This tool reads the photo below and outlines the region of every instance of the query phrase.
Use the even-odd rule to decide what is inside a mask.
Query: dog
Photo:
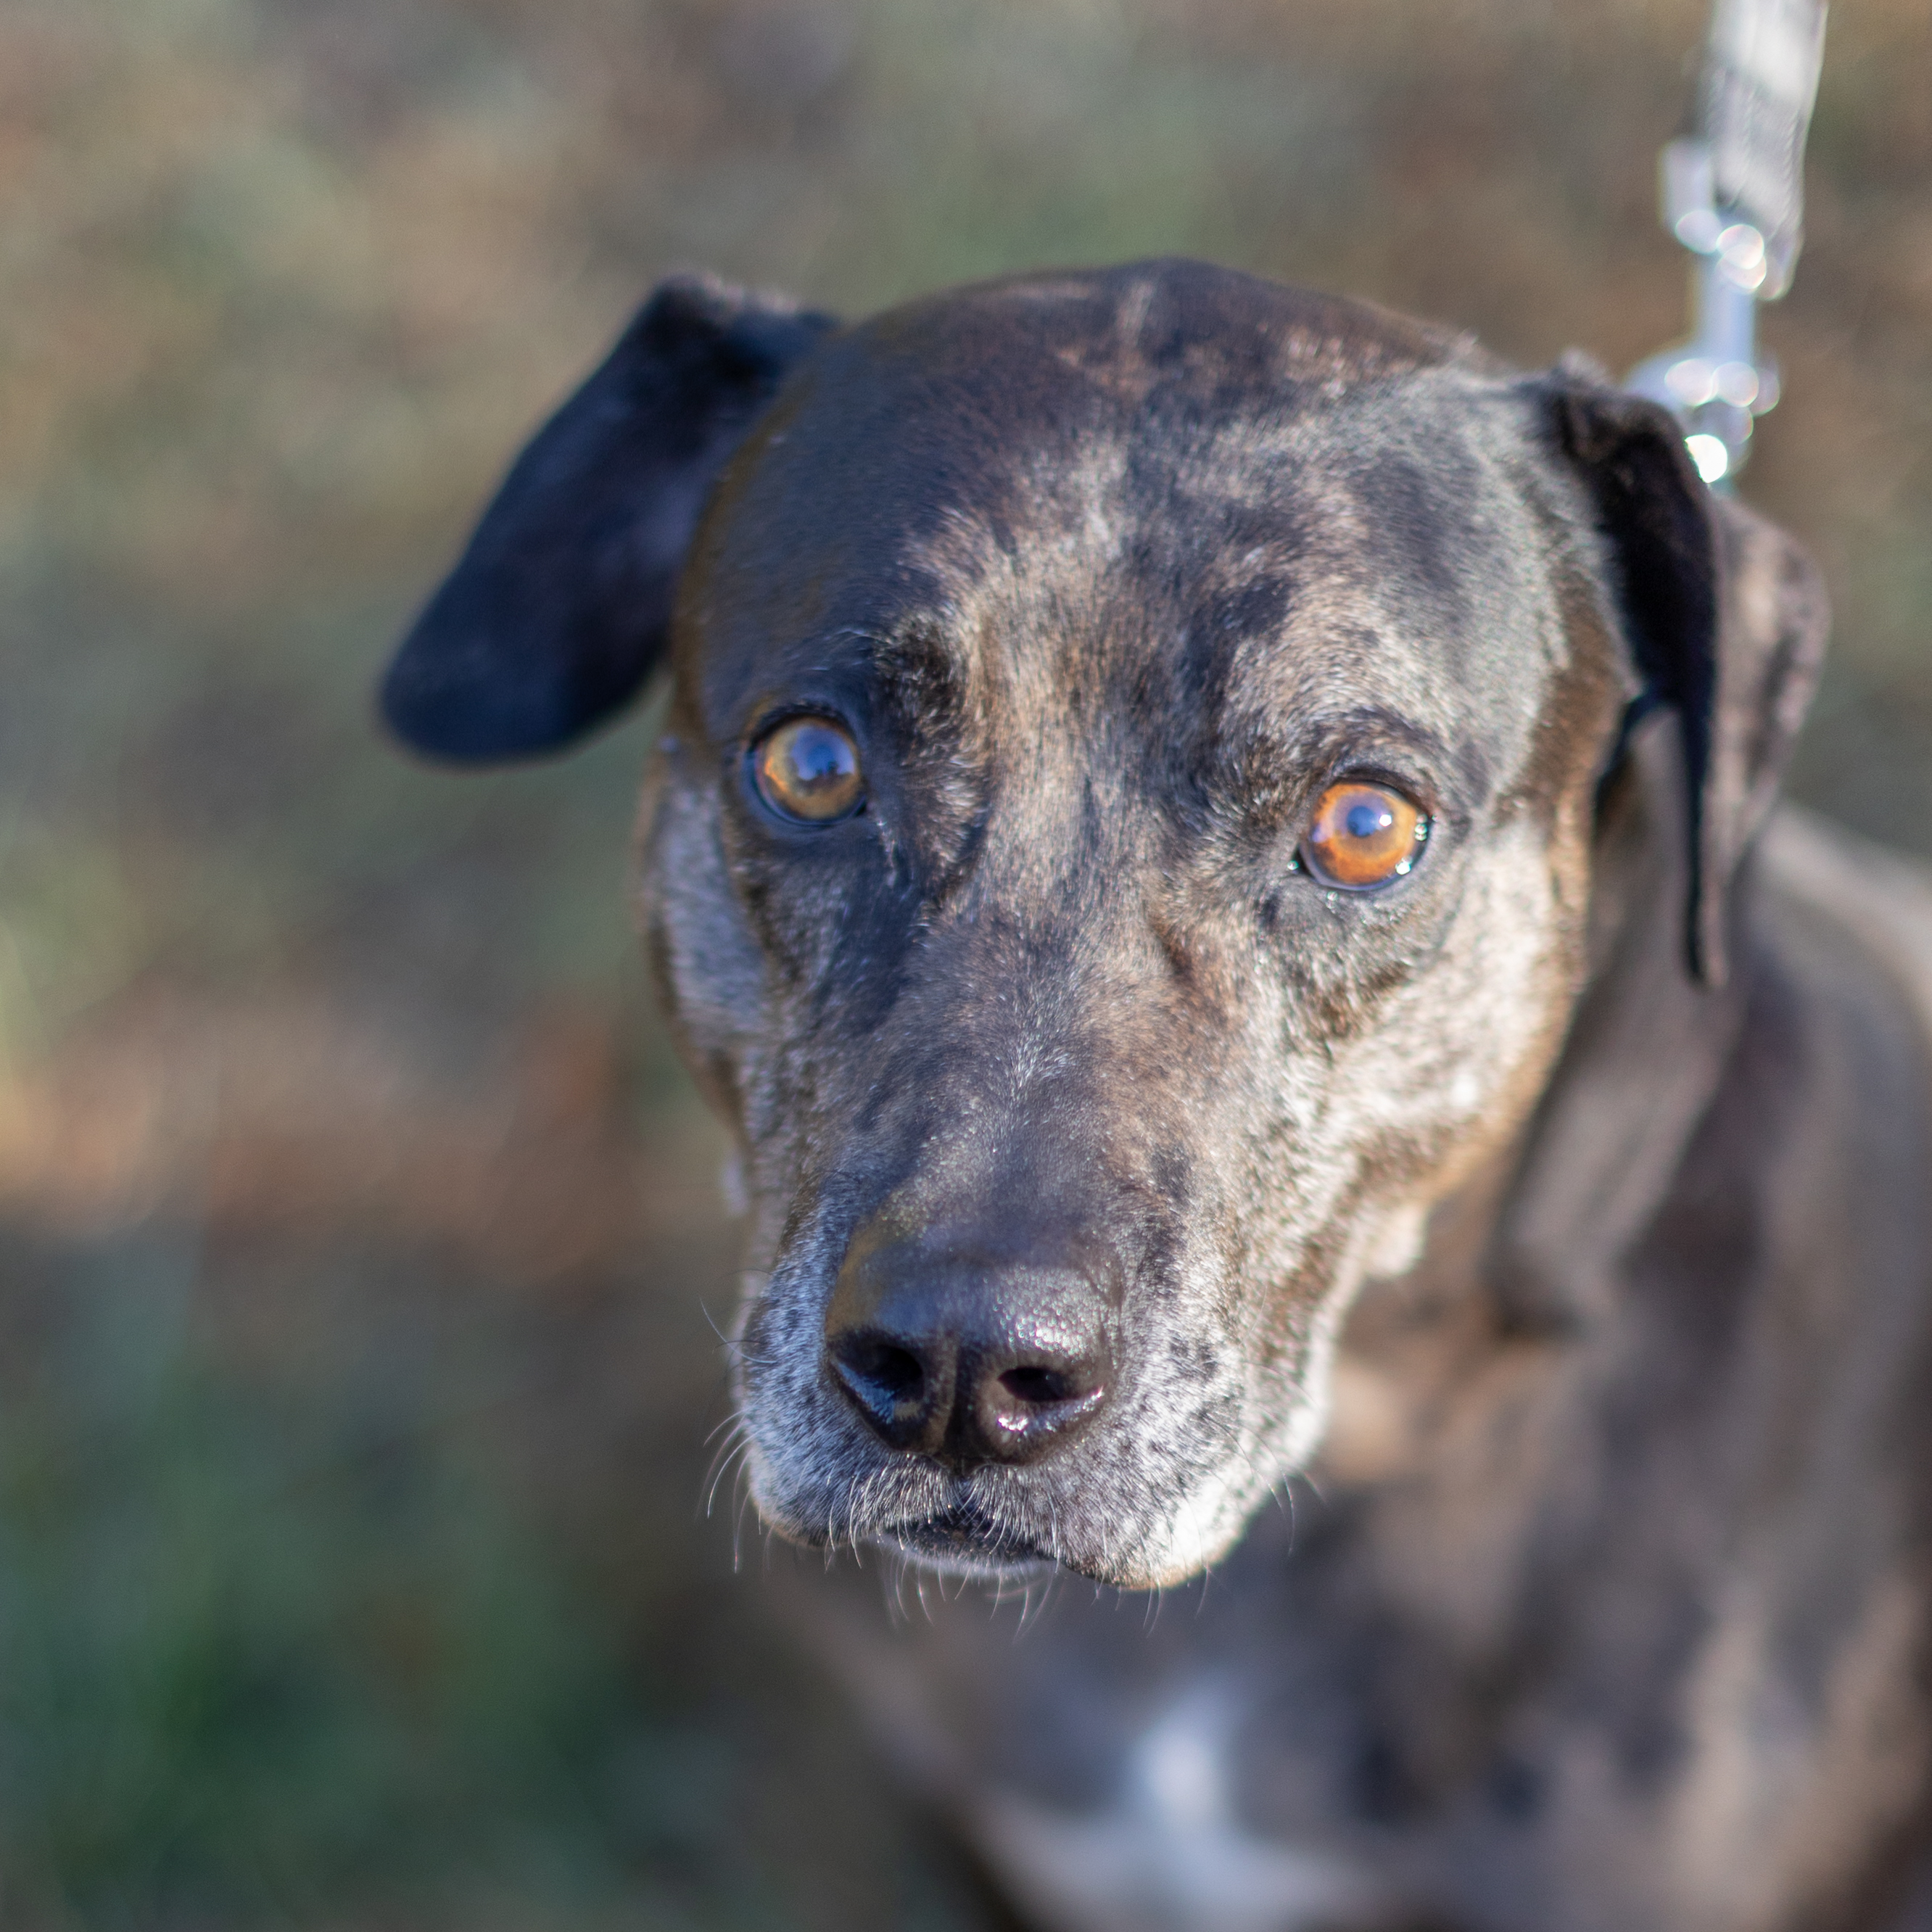
[[[641,815],[640,886],[646,944],[685,1062],[740,1149],[751,1252],[734,1355],[749,1490],[770,1529],[803,1545],[892,1552],[928,1611],[893,1624],[872,1586],[830,1579],[812,1610],[884,1737],[1033,1923],[1069,1931],[1729,1932],[1932,1927],[1932,894],[1909,865],[1776,803],[1827,630],[1818,575],[1788,536],[1699,479],[1675,421],[1578,357],[1526,374],[1441,328],[1195,262],[1163,261],[956,290],[854,325],[699,278],[668,282],[522,456],[389,669],[383,707],[408,745],[458,763],[548,754],[615,716],[667,658],[673,690]],[[1022,1637],[991,1616],[973,1579],[1024,1600]]]

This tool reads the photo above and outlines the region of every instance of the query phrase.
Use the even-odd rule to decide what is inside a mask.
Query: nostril
[[[925,1374],[920,1360],[910,1352],[886,1342],[863,1339],[838,1350],[838,1360],[848,1378],[862,1382],[886,1399],[888,1405],[916,1398]]]
[[[1102,1366],[1096,1361],[1018,1363],[986,1378],[974,1406],[982,1438],[1002,1460],[1025,1460],[1043,1451],[1051,1442],[1065,1439],[1082,1426],[1104,1400]]]
[[[1030,1407],[1044,1408],[1066,1402],[1078,1393],[1070,1378],[1051,1369],[1037,1366],[1022,1366],[1006,1370],[998,1378],[1001,1387],[1019,1403]]]
[[[861,1331],[836,1337],[830,1351],[832,1365],[846,1393],[878,1432],[895,1448],[914,1447],[934,1419],[932,1412],[944,1396],[932,1370],[918,1353],[875,1332]]]

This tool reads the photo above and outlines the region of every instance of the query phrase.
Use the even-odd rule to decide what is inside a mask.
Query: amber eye
[[[1430,826],[1428,817],[1409,799],[1383,784],[1350,779],[1330,786],[1318,802],[1316,815],[1300,850],[1310,871],[1325,885],[1358,890],[1375,887],[1408,872],[1419,856]]]
[[[785,720],[758,742],[750,756],[754,782],[764,801],[785,818],[812,824],[826,824],[851,814],[862,800],[864,789],[856,746],[844,728],[824,717],[802,716]]]

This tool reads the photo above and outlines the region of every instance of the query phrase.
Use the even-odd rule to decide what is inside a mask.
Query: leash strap
[[[1802,241],[1803,154],[1820,72],[1826,10],[1825,0],[1718,0],[1694,98],[1693,132],[1666,145],[1659,158],[1663,224],[1692,254],[1694,332],[1690,340],[1647,359],[1630,373],[1628,388],[1673,409],[1684,424],[1689,451],[1707,483],[1725,488],[1747,459],[1754,418],[1775,406],[1780,391],[1777,364],[1756,345],[1756,306],[1787,291]]]

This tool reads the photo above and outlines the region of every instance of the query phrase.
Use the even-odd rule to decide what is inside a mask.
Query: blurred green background
[[[384,652],[514,445],[667,267],[700,264],[856,311],[946,280],[1048,263],[1188,251],[1452,320],[1529,364],[1580,344],[1622,368],[1680,330],[1685,266],[1654,222],[1654,156],[1678,116],[1706,20],[1702,0],[8,0],[0,28],[0,1917],[4,1928],[987,1928],[974,1881],[879,1774],[771,1612],[756,1533],[734,1575],[733,1508],[702,1509],[733,1260],[712,1184],[719,1150],[649,1014],[624,903],[630,802],[648,734],[634,722],[558,768],[458,779],[412,768],[377,740],[367,698]],[[1800,760],[1798,790],[1870,833],[1932,850],[1932,3],[1863,0],[1834,19],[1810,160],[1810,239],[1794,294],[1768,321],[1789,398],[1764,427],[1747,492],[1804,536],[1826,565],[1839,614],[1834,663]]]

